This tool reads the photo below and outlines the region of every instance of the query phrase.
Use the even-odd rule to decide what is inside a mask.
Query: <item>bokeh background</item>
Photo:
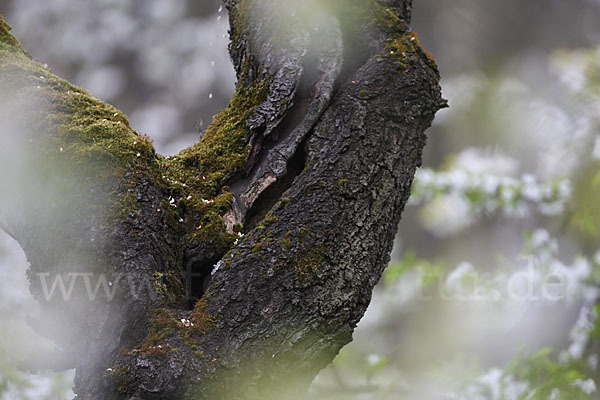
[[[312,399],[565,399],[594,398],[597,379],[594,339],[598,291],[600,208],[600,145],[598,123],[600,103],[600,0],[415,0],[413,26],[423,45],[435,55],[442,77],[442,88],[451,108],[441,111],[430,130],[423,169],[419,172],[410,205],[405,209],[391,263],[353,340],[311,386]],[[196,141],[216,113],[225,106],[234,89],[235,76],[227,54],[227,12],[218,0],[0,0],[0,10],[28,51],[53,71],[127,113],[134,129],[150,136],[160,154],[173,154]],[[21,359],[52,346],[29,330],[25,317],[39,312],[28,291],[26,259],[15,241],[0,233],[0,399],[70,399],[73,371],[27,375],[15,369]],[[540,288],[547,275],[552,273],[555,292],[543,293]],[[522,296],[528,279],[535,284],[535,296]]]

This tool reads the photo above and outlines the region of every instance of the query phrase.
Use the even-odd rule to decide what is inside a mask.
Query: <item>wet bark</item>
[[[77,368],[75,390],[80,399],[227,399],[290,398],[306,390],[313,378],[352,338],[352,332],[368,306],[372,291],[388,262],[393,240],[415,171],[420,164],[425,134],[437,110],[443,106],[435,64],[410,29],[410,0],[299,2],[251,0],[226,0],[231,22],[231,55],[239,78],[237,97],[198,144],[171,159],[156,155],[148,140],[131,130],[124,115],[58,78],[28,58],[3,24],[0,51],[0,86],[3,92],[2,138],[19,157],[4,156],[3,166],[19,171],[1,184],[14,194],[3,201],[0,225],[20,242],[29,258],[31,289],[45,313],[30,324],[65,350],[23,364],[28,368]],[[70,296],[46,295],[58,273],[74,285]],[[241,147],[209,149],[213,141],[240,131]],[[208,162],[227,153],[241,162],[223,169]],[[249,93],[258,94],[256,102],[239,112]],[[98,285],[98,279],[107,279],[93,299],[88,290]]]

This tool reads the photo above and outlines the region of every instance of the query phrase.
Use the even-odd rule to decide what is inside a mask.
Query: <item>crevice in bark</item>
[[[271,129],[257,133],[246,168],[230,181],[231,189],[235,199],[230,214],[225,217],[229,231],[235,223],[243,223],[245,232],[249,232],[278,200],[281,195],[290,187],[295,177],[303,170],[306,157],[301,149],[312,128],[326,107],[337,75],[342,63],[341,56],[341,46],[337,21],[332,21],[334,32],[329,39],[329,45],[317,44],[318,37],[313,36],[313,46],[307,46],[307,53],[302,59],[301,71],[302,75],[299,79],[298,86],[283,119]]]
[[[296,177],[301,173],[305,166],[307,157],[305,146],[305,142],[303,142],[294,155],[289,161],[287,165],[287,173],[284,177],[279,179],[265,190],[260,195],[247,213],[244,224],[245,233],[255,228],[258,223],[262,220],[270,209],[281,199],[284,192],[291,187]]]
[[[188,310],[192,310],[195,304],[205,293],[210,283],[211,273],[214,267],[215,263],[217,263],[221,257],[209,260],[201,259],[195,259],[187,260],[185,264],[186,266],[186,289]]]
[[[305,117],[306,111],[315,95],[316,85],[320,78],[320,74],[317,66],[319,56],[310,50],[303,62],[303,75],[292,105],[281,122],[262,143],[262,150],[256,163],[259,169],[265,162],[269,162],[268,155],[276,150],[277,145],[289,138]],[[278,177],[276,182],[266,188],[251,205],[244,219],[244,231],[248,232],[253,229],[292,184],[297,175],[303,170],[306,162],[306,153],[304,149],[305,139],[298,146],[293,155],[287,162],[285,175]],[[251,175],[249,170],[245,176]]]
[[[260,168],[262,164],[268,160],[268,154],[282,142],[290,136],[302,121],[305,117],[305,113],[315,95],[316,90],[315,86],[320,77],[317,66],[318,58],[314,51],[309,51],[302,63],[302,69],[303,73],[292,105],[281,122],[266,136],[264,130],[257,134],[258,138],[253,149],[250,162],[248,164],[244,174],[245,178],[249,177],[255,168]],[[255,158],[251,159],[254,154]]]

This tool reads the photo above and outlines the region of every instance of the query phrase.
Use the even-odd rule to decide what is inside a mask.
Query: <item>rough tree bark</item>
[[[388,261],[396,229],[416,169],[420,164],[426,129],[442,106],[436,66],[409,28],[411,0],[337,0],[297,2],[285,0],[226,0],[231,26],[230,51],[238,76],[237,90],[228,107],[216,117],[198,144],[171,158],[156,155],[149,140],[132,130],[124,114],[53,75],[48,68],[32,60],[0,19],[0,58],[2,185],[11,196],[2,196],[1,226],[21,243],[30,263],[28,274],[33,294],[43,307],[43,318],[29,322],[39,332],[55,341],[63,350],[24,363],[27,368],[76,368],[75,391],[80,399],[196,399],[286,398],[305,389],[320,369],[326,366],[347,342],[370,301],[372,291]],[[59,278],[72,293],[48,292]]]

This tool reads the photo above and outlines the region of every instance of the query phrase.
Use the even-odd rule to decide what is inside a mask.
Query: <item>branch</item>
[[[3,218],[29,256],[32,290],[49,319],[32,323],[61,344],[77,373],[75,390],[79,398],[144,399],[185,398],[284,398],[305,387],[351,338],[352,332],[368,305],[372,291],[388,261],[395,233],[425,141],[424,132],[442,104],[436,66],[409,30],[410,1],[339,1],[295,3],[290,1],[228,0],[232,39],[230,51],[238,76],[237,90],[228,107],[217,116],[199,143],[170,158],[156,155],[149,141],[131,130],[124,115],[65,82],[28,58],[3,23],[0,33],[0,86],[10,102],[6,121],[18,131],[16,148],[25,154],[22,176],[34,185],[23,185],[22,178],[6,183],[16,195],[3,206]],[[85,283],[85,277],[106,277],[114,296],[103,293],[91,302],[85,284],[74,284],[74,293],[66,299],[48,296],[39,274],[59,272]]]

